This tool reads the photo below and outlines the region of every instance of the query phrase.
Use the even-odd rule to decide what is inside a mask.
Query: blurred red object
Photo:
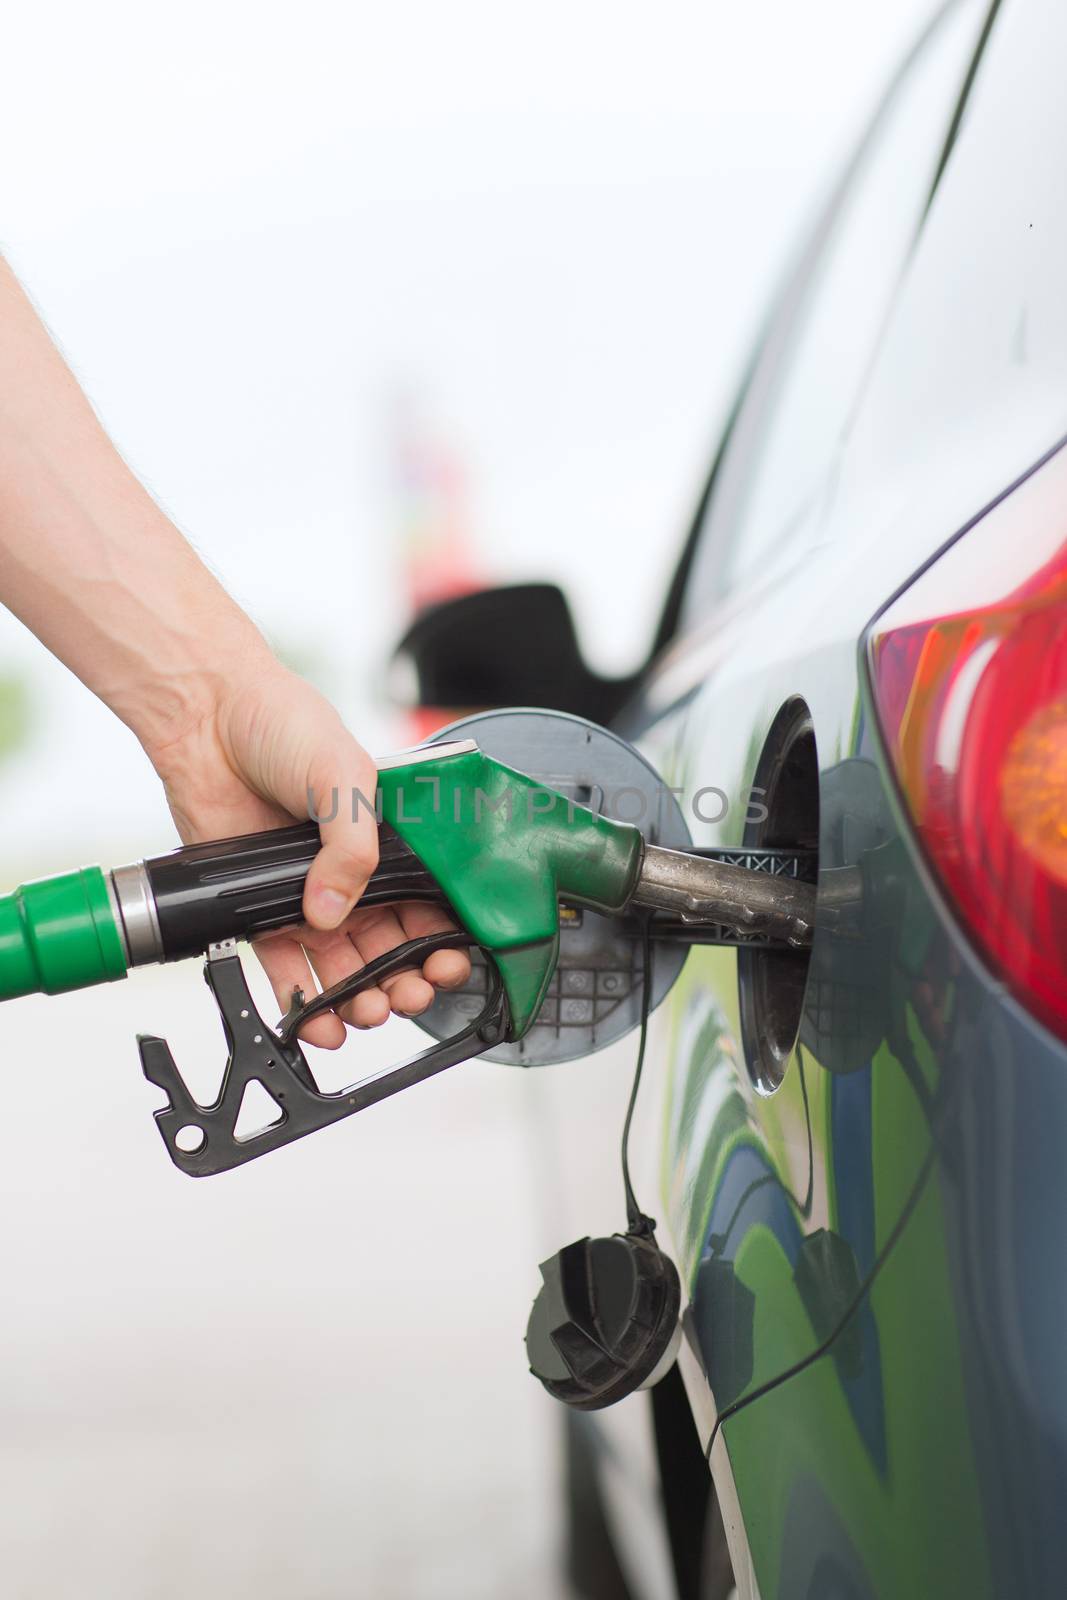
[[[408,397],[396,405],[392,451],[395,516],[398,529],[399,577],[411,618],[429,606],[486,587],[487,578],[471,529],[469,476],[459,451],[427,419],[423,410]],[[460,708],[415,707],[405,711],[405,736],[413,742],[421,741],[459,714]]]

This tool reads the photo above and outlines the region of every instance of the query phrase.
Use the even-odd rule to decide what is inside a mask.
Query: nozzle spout
[[[778,876],[663,847],[646,845],[637,884],[630,903],[670,912],[688,921],[723,925],[738,933],[764,935],[800,949],[811,945],[814,927],[816,894],[815,886],[797,879]]]

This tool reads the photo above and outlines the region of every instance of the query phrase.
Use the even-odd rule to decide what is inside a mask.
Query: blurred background
[[[388,705],[388,651],[419,603],[483,583],[545,577],[567,589],[591,664],[621,674],[641,661],[716,438],[769,292],[889,72],[931,7],[924,0],[607,3],[322,5],[45,0],[6,16],[0,64],[0,242],[126,458],[287,660],[333,697],[363,741],[379,753],[409,741],[411,727]],[[342,1596],[535,1600],[559,1595],[557,1416],[525,1369],[522,1336],[539,1258],[554,1248],[546,1126],[569,1086],[475,1062],[272,1159],[202,1186],[178,1176],[161,1150],[132,1040],[137,1029],[168,1034],[194,1089],[221,1066],[222,1041],[198,971],[174,968],[109,988],[6,1009],[2,1039],[6,1152],[0,1175],[5,1311],[0,1323],[0,1554],[6,1596]],[[0,609],[0,878],[5,884],[86,860],[127,861],[177,843],[157,782],[129,733]],[[388,1060],[411,1048],[414,1030],[396,1022],[327,1070],[355,1077],[353,1052]]]

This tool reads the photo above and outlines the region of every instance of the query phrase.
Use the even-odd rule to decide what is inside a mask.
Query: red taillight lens
[[[904,796],[932,864],[989,961],[1021,1000],[1061,1037],[1067,1038],[1067,454],[1061,453],[964,535],[901,596],[874,625],[869,642],[869,662],[880,723]]]

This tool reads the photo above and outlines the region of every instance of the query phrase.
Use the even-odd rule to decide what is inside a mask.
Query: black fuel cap
[[[667,1371],[680,1310],[680,1284],[675,1266],[649,1235],[630,1234],[576,1241],[540,1265],[543,1283],[530,1312],[525,1341],[531,1371],[554,1397],[582,1411],[609,1406]]]

